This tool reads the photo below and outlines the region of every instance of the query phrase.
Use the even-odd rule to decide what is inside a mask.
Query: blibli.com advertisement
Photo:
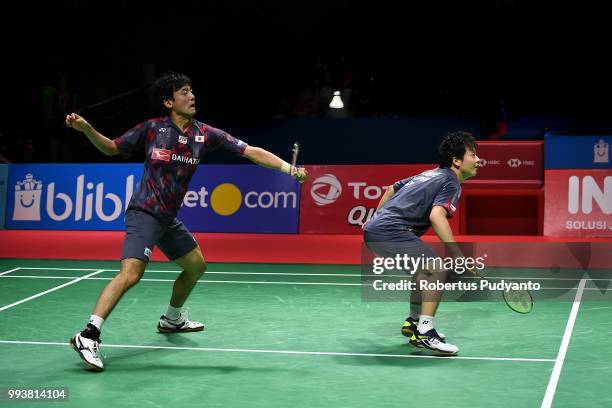
[[[6,228],[13,229],[70,230],[124,230],[124,212],[142,176],[143,164],[96,164],[92,165],[74,164],[51,165],[47,164],[17,164],[9,167],[6,201]],[[190,184],[178,216],[192,232],[253,232],[298,233],[299,187],[297,182],[285,174],[252,165],[200,165]]]

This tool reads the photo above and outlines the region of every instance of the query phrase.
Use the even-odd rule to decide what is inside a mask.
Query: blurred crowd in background
[[[474,2],[393,2],[373,4],[349,0],[306,2],[191,1],[161,5],[112,0],[103,3],[68,0],[38,7],[42,16],[30,15],[39,35],[16,37],[7,45],[2,102],[5,119],[0,122],[0,162],[76,162],[100,159],[88,143],[63,125],[66,113],[79,112],[111,139],[153,115],[147,101],[147,88],[157,75],[170,69],[190,75],[197,97],[198,119],[213,125],[242,125],[261,121],[303,119],[355,120],[362,118],[394,119],[412,117],[424,118],[471,117],[480,122],[479,139],[529,138],[540,138],[547,132],[612,133],[612,86],[606,67],[597,61],[606,54],[598,44],[606,37],[590,32],[604,26],[596,23],[594,13],[581,25],[577,8],[563,10],[558,3],[511,0],[481,0]],[[335,91],[340,91],[345,108],[333,109],[328,106]],[[33,59],[9,56],[11,46]],[[104,30],[91,30],[94,21],[103,22]],[[572,24],[565,24],[560,16],[570,16]]]

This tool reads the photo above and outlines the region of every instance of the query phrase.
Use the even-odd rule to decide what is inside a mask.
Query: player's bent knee
[[[207,268],[207,264],[202,259],[202,262],[199,262],[194,265],[189,272],[195,277],[193,278],[200,278],[205,272]]]
[[[201,252],[199,247],[193,250],[189,253],[176,261],[193,279],[197,279],[201,277],[206,270],[207,269],[207,265]]]
[[[123,259],[121,265],[120,276],[122,277],[128,287],[132,286],[139,282],[143,275],[146,265],[144,262],[138,259]]]

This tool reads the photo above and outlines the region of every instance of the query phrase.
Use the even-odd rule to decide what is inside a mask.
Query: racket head
[[[518,313],[525,314],[530,313],[533,308],[533,300],[532,296],[529,291],[525,290],[513,290],[511,289],[507,291],[503,291],[503,297],[505,302],[510,309]]]
[[[292,159],[291,164],[292,168],[295,168],[297,163],[297,160],[299,152],[299,144],[298,142],[294,142],[292,152]]]

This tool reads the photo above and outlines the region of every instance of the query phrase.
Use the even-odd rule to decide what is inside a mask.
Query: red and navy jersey
[[[366,231],[390,236],[403,235],[406,231],[410,231],[419,236],[423,235],[431,225],[429,218],[433,206],[441,206],[446,209],[448,219],[454,215],[461,193],[461,187],[454,172],[448,168],[437,168],[396,182],[393,187],[394,193],[390,199],[374,215],[364,228]]]
[[[146,155],[142,179],[127,208],[138,208],[159,218],[175,217],[181,205],[189,183],[198,165],[206,153],[220,148],[240,155],[244,153],[247,144],[223,131],[193,119],[189,128],[183,131],[176,126],[169,117],[149,120],[136,126],[114,141],[122,158],[129,159],[136,153],[144,149]]]

